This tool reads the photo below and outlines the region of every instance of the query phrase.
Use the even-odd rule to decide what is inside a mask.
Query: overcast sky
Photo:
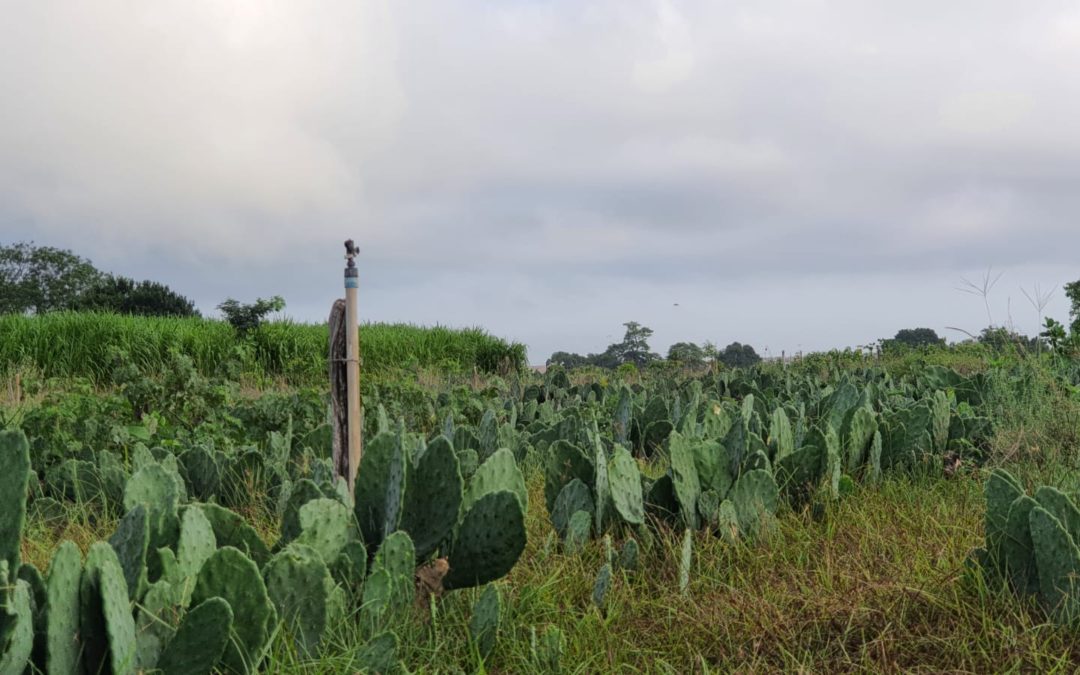
[[[1068,308],[1059,286],[1080,277],[1080,12],[1077,3],[1001,0],[669,1],[221,0],[4,2],[0,15],[0,242],[22,239],[71,248],[108,271],[166,282],[209,312],[225,297],[284,296],[293,319],[322,321],[341,289],[342,240],[353,236],[361,247],[361,315],[369,319],[478,326],[526,343],[536,364],[558,349],[593,353],[621,338],[623,321],[635,320],[655,329],[654,350],[680,340],[750,343],[772,354],[866,344],[906,327],[928,326],[956,340],[948,325],[976,332],[989,322],[982,300],[955,290],[992,267],[1003,274],[991,297],[991,320],[1035,333],[1039,319],[1020,289],[1059,287],[1046,312],[1064,320]]]

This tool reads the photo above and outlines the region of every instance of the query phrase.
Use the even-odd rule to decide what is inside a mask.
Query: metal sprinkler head
[[[355,258],[358,254],[358,249],[355,245],[353,239],[347,239],[344,243],[346,251],[345,257],[347,261],[347,268],[355,268]]]

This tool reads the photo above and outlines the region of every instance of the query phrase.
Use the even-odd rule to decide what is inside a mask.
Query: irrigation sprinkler
[[[360,352],[357,305],[358,285],[358,270],[354,261],[358,251],[352,239],[345,241],[347,263],[344,272],[345,299],[336,300],[331,311],[329,322],[329,362],[333,424],[333,460],[335,472],[346,479],[350,494],[354,491],[355,479],[362,455],[362,403],[359,390],[360,374]]]

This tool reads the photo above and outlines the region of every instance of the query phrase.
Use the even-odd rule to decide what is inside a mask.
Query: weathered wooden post
[[[351,239],[345,242],[347,265],[344,271],[345,299],[335,301],[329,319],[329,362],[333,423],[333,461],[335,472],[346,479],[350,494],[354,491],[355,479],[362,455],[362,405],[359,388],[360,376],[360,353],[357,306],[358,282],[358,271],[355,265],[355,257],[358,251]]]

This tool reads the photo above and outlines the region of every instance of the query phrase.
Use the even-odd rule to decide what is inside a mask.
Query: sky
[[[527,344],[534,364],[558,350],[595,353],[620,340],[627,320],[650,326],[657,352],[678,341],[745,342],[770,355],[871,344],[906,327],[929,327],[954,340],[992,323],[1035,334],[1041,316],[1024,295],[1054,291],[1043,313],[1064,320],[1069,310],[1060,285],[1080,278],[1080,9],[1074,2],[991,0],[868,2],[864,0],[550,0],[308,0],[40,0],[0,3],[0,243],[22,240],[73,249],[107,271],[166,282],[211,315],[220,301],[282,295],[292,319],[322,322],[342,287],[343,239],[354,238],[360,247],[360,314],[366,320],[476,326]],[[985,302],[957,289],[991,271],[998,282]]]

